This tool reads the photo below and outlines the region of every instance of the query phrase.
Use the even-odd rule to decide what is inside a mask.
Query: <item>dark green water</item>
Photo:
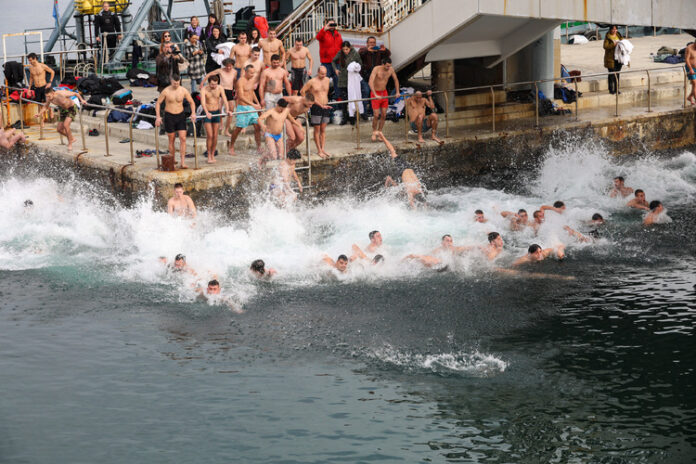
[[[646,157],[610,160],[587,148],[552,154],[531,176],[529,187],[505,191],[464,187],[431,192],[432,211],[411,213],[388,197],[354,201],[339,199],[289,213],[261,205],[245,224],[231,223],[211,211],[203,213],[195,229],[153,212],[147,202],[130,209],[103,205],[95,194],[46,179],[12,175],[0,179],[6,222],[0,241],[0,463],[243,462],[305,462],[690,463],[696,459],[696,253],[694,201],[696,190],[696,156],[687,151],[670,159]],[[573,281],[500,276],[474,259],[452,263],[452,272],[437,274],[403,265],[394,257],[435,248],[441,233],[452,232],[456,243],[477,243],[486,231],[471,223],[471,210],[482,206],[506,240],[506,252],[496,264],[506,266],[533,240],[549,245],[560,239],[568,244],[568,259],[541,263],[533,271],[575,277]],[[565,221],[581,229],[581,219],[597,209],[610,219],[598,244],[580,245],[559,233],[560,221],[549,220],[548,229],[533,237],[505,230],[492,208],[533,207],[561,197],[569,206]],[[314,264],[322,250],[335,254],[354,241],[363,244],[373,222],[382,231],[391,256],[383,274],[357,273],[345,279],[326,280]],[[225,293],[245,311],[239,315],[225,306],[196,302],[186,286],[158,267],[156,256],[184,250],[191,264],[218,272]],[[640,215],[607,198],[602,191],[618,172],[666,204],[672,222],[647,228],[640,225]],[[258,284],[244,274],[250,256],[263,256],[282,274],[276,283]],[[27,196],[37,204],[29,214],[20,205]]]

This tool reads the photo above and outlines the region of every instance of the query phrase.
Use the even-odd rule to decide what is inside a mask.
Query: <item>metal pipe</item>
[[[536,112],[535,118],[536,124],[535,122],[535,127],[539,128],[539,98],[538,83],[534,81],[535,93],[535,107],[536,109],[535,114]]]
[[[492,103],[492,130],[494,131],[496,130],[495,123],[495,95],[493,86],[490,87],[491,92],[491,96],[492,100],[491,105]]]
[[[356,128],[357,149],[361,149],[360,142],[360,120],[359,103],[356,101],[353,102],[355,108]]]
[[[683,98],[683,103],[682,107],[685,108],[686,108],[686,100],[687,96],[686,89],[688,84],[687,81],[687,76],[686,69],[687,68],[683,67],[683,73],[684,77],[683,90],[684,97]]]
[[[616,84],[615,101],[615,116],[618,117],[619,115],[618,106],[619,108],[619,85],[618,72],[614,72],[613,74],[614,74]]]
[[[449,101],[448,92],[444,91],[443,95],[445,100],[445,127],[446,131],[445,133],[446,137],[450,137],[449,124]]]
[[[308,171],[308,183],[310,189],[312,185],[312,169],[310,148],[309,137],[309,117],[305,116],[305,120],[306,132],[305,137],[307,153]]]
[[[156,157],[157,163],[157,170],[161,169],[160,148],[159,139],[160,127],[154,127],[155,133]]]
[[[199,169],[198,163],[197,148],[197,133],[196,128],[195,121],[192,121],[193,133],[194,141],[193,146],[194,144],[194,169],[197,170]],[[213,155],[216,148],[217,147],[213,147]]]
[[[22,91],[20,91],[19,94],[19,110],[20,124],[21,132],[24,133],[24,123],[23,118],[24,120],[23,102]]]
[[[574,79],[575,97],[575,120],[578,121],[579,119],[579,104],[578,99],[579,101],[578,95],[579,97],[578,88],[577,79]]]
[[[133,123],[135,116],[135,112],[131,117],[129,121],[129,142],[130,152],[131,164],[133,165],[135,164],[135,160],[133,146]]]
[[[79,121],[81,137],[83,151],[88,151],[86,146],[86,142],[83,124],[82,111],[82,109],[80,109],[79,114]]]
[[[647,112],[652,112],[651,105],[651,80],[649,72],[649,70],[646,70],[648,86],[648,108]]]
[[[108,116],[111,110],[111,109],[107,108],[104,115],[104,124],[105,144],[106,154],[103,156],[107,157],[111,156],[109,150],[109,141],[108,120]]]

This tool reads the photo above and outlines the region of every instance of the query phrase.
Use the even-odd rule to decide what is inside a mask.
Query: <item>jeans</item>
[[[333,94],[330,90],[329,95],[329,99],[334,101],[338,94],[338,77],[335,72],[332,63],[321,63],[327,70],[327,77],[331,79],[333,83]]]
[[[361,82],[361,94],[362,98],[370,98],[370,90],[368,82],[363,79]],[[373,114],[372,106],[371,105],[371,101],[364,101],[363,103],[365,110],[365,114],[369,116]]]
[[[615,75],[611,74],[608,77],[608,81],[609,91],[612,95],[617,92],[619,87],[619,82],[620,78],[618,74]],[[614,68],[612,69],[607,68],[609,72],[619,72],[622,68],[623,65],[621,63],[615,62]]]
[[[198,79],[191,78],[191,94],[196,93],[198,90],[198,86],[200,85],[202,78],[196,78]]]

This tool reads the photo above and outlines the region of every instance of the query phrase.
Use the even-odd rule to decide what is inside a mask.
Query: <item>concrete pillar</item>
[[[554,45],[553,36],[554,32],[553,30],[546,33],[532,44],[532,80],[549,79],[554,78]],[[553,82],[540,83],[539,88],[548,98],[553,99]]]
[[[454,89],[455,87],[455,68],[453,60],[448,60],[444,61],[431,62],[432,76],[432,81],[434,85],[434,90],[440,91]],[[445,97],[440,93],[433,97],[440,107],[445,108]],[[448,93],[449,103],[449,111],[454,113],[455,107],[455,101],[453,93]]]

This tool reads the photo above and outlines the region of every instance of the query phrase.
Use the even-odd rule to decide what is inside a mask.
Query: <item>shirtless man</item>
[[[510,211],[502,211],[501,214],[502,217],[510,220],[510,224],[511,230],[516,231],[521,230],[528,225],[528,215],[525,209],[519,209],[517,213],[514,213]]]
[[[295,42],[295,46],[287,52],[286,70],[287,68],[287,62],[291,63],[291,69],[289,71],[291,76],[292,90],[292,95],[296,95],[302,88],[307,78],[311,76],[311,71],[313,67],[313,58],[308,48],[304,46],[302,37],[298,37]],[[309,60],[309,65],[307,68],[306,61]]]
[[[652,200],[649,205],[650,211],[646,216],[643,221],[643,225],[651,225],[657,223],[660,216],[663,212],[664,208],[662,204],[659,200]]]
[[[230,57],[234,59],[235,67],[237,74],[236,78],[241,77],[242,70],[242,66],[248,61],[251,55],[251,46],[247,42],[247,33],[242,31],[239,34],[237,38],[239,42],[233,46],[230,52]]]
[[[539,227],[545,222],[545,214],[544,210],[538,210],[533,212],[533,220],[531,224],[528,224],[536,231],[534,232],[538,232]]]
[[[401,174],[402,184],[406,194],[409,205],[412,209],[416,209],[416,201],[422,206],[426,205],[425,195],[420,182],[414,171],[410,168],[405,168]],[[395,187],[398,185],[390,175],[385,180],[385,187]]]
[[[180,157],[181,161],[180,166],[181,169],[189,169],[185,163],[186,147],[186,140],[187,124],[183,104],[185,98],[188,102],[191,109],[195,109],[195,104],[188,90],[181,86],[180,75],[174,74],[171,79],[170,85],[163,90],[160,94],[155,106],[156,116],[155,126],[161,127],[163,120],[160,114],[160,107],[163,101],[165,102],[164,127],[168,136],[169,144],[169,155],[175,157],[176,152],[175,147],[175,141],[177,134],[180,142]],[[195,112],[191,113],[191,121],[195,123],[196,116]]]
[[[314,97],[314,103],[310,110],[311,118],[310,122],[314,129],[314,139],[317,149],[317,154],[322,158],[328,158],[332,155],[325,151],[326,137],[326,126],[330,122],[333,111],[331,106],[328,103],[328,96],[330,79],[327,78],[327,74],[326,67],[320,66],[317,73],[317,76],[309,80],[300,91],[300,95],[305,96],[310,92]]]
[[[564,259],[565,255],[564,252],[565,246],[561,244],[554,248],[549,248],[543,249],[537,244],[533,244],[528,248],[528,252],[526,255],[519,258],[511,265],[518,266],[522,264],[540,262],[547,258],[553,254],[560,260]]]
[[[236,84],[237,102],[237,112],[246,112],[242,114],[237,114],[235,127],[230,137],[229,146],[229,155],[235,156],[234,145],[236,140],[240,132],[248,126],[253,125],[255,134],[255,139],[257,146],[257,152],[261,153],[261,130],[258,121],[258,113],[252,111],[261,109],[254,90],[254,75],[255,71],[253,65],[247,65],[244,70],[244,76],[238,79]]]
[[[190,196],[184,194],[184,189],[182,183],[176,183],[174,186],[174,196],[168,200],[168,214],[177,217],[196,218],[197,213],[195,206]]]
[[[477,209],[474,214],[474,221],[480,223],[485,223],[489,220],[485,218],[483,210]]]
[[[277,106],[264,112],[258,119],[258,123],[264,133],[267,146],[268,154],[260,158],[258,167],[262,167],[266,161],[285,158],[285,152],[284,143],[282,139],[283,134],[283,130],[286,120],[301,127],[297,121],[291,116],[287,101],[281,98],[277,103]]]
[[[252,262],[250,266],[250,270],[254,276],[258,279],[264,279],[268,280],[273,277],[277,273],[275,269],[271,268],[265,270],[265,262],[261,259],[257,259]]]
[[[205,115],[204,123],[206,134],[206,145],[208,158],[207,162],[211,164],[215,163],[215,156],[217,149],[217,145],[220,122],[223,114],[230,112],[229,107],[229,103],[222,88],[218,85],[220,80],[219,75],[212,75],[208,80],[208,86],[204,87],[201,102]]]
[[[367,251],[371,253],[376,253],[381,246],[383,241],[381,233],[376,230],[372,230],[368,235],[370,242],[366,248]]]
[[[262,71],[259,87],[260,102],[261,106],[268,110],[275,108],[277,103],[283,96],[283,88],[284,86],[289,96],[292,92],[291,85],[288,77],[288,73],[285,69],[281,67],[280,56],[274,54],[271,58],[271,67]]]
[[[692,105],[696,105],[696,43],[692,43],[689,45],[687,45],[685,52],[685,68],[687,77],[691,84],[691,91],[687,97],[687,99]]]
[[[296,172],[296,164],[297,160],[301,159],[301,154],[296,150],[292,150],[287,153],[285,160],[280,164],[278,174],[272,188],[272,192],[280,202],[284,205],[294,202],[297,198],[297,195],[292,188],[292,182],[295,181],[298,187],[299,192],[302,193],[303,189],[301,182]]]
[[[45,90],[51,87],[51,83],[53,80],[55,73],[53,69],[39,61],[37,56],[35,53],[31,53],[27,56],[29,63],[29,73],[30,71],[29,84],[30,88],[35,91],[35,101],[42,103],[45,102]],[[49,73],[50,76],[48,80],[46,78],[46,73]]]
[[[490,232],[487,237],[489,243],[486,247],[482,248],[483,253],[484,253],[488,260],[493,260],[503,251],[504,243],[502,238],[500,234],[496,232]]]
[[[46,101],[35,118],[42,122],[43,113],[48,110],[50,104],[54,104],[59,107],[59,122],[57,126],[58,133],[66,137],[68,140],[67,146],[68,150],[72,150],[73,144],[76,140],[70,129],[70,124],[77,114],[78,109],[76,103],[70,98],[76,95],[82,104],[88,104],[80,94],[72,91],[64,90],[55,91],[50,87],[45,90]]]
[[[369,79],[369,85],[371,92],[370,97],[388,97],[371,100],[372,109],[375,113],[372,125],[373,132],[371,138],[373,142],[376,141],[378,132],[382,132],[386,118],[387,109],[389,104],[388,93],[386,87],[389,79],[392,78],[394,82],[396,90],[396,95],[400,95],[400,85],[395,72],[391,64],[391,58],[385,58],[382,62],[383,64],[374,68]]]
[[[644,191],[640,189],[636,189],[634,194],[634,198],[627,203],[626,206],[633,208],[645,210],[650,210],[649,205],[646,199]]]
[[[330,266],[335,269],[342,273],[346,272],[349,260],[347,256],[342,254],[338,256],[337,260],[335,261],[328,256],[329,255],[323,254],[322,260]]]
[[[633,188],[625,186],[624,182],[626,182],[622,176],[616,176],[613,181],[614,186],[609,195],[613,198],[618,196],[625,197],[629,196],[634,191]]]
[[[566,208],[565,204],[561,201],[557,201],[553,203],[553,206],[545,205],[543,205],[539,208],[542,212],[547,210],[556,212],[558,214],[563,214]]]
[[[234,111],[235,91],[235,83],[238,78],[237,76],[237,72],[234,67],[234,61],[228,57],[227,59],[223,60],[223,67],[215,70],[206,75],[201,82],[201,87],[205,86],[210,77],[216,75],[219,77],[220,85],[224,91],[226,99],[228,103],[228,108],[230,111]],[[228,116],[225,127],[225,135],[229,136],[232,117]]]
[[[266,66],[271,66],[271,61],[273,55],[279,55],[281,63],[285,63],[286,59],[285,57],[286,53],[282,42],[276,36],[277,32],[276,29],[269,29],[268,33],[268,37],[259,41],[259,45],[263,52],[263,59]]]
[[[26,139],[24,134],[16,131],[17,130],[13,128],[8,130],[4,130],[0,129],[0,147],[8,149],[12,148],[17,142],[25,143]]]
[[[294,118],[305,116],[314,103],[314,97],[310,92],[303,96],[295,96],[283,97],[288,103],[288,107],[290,110],[290,115]],[[286,120],[287,151],[289,151],[299,146],[304,142],[306,135],[304,129]]]
[[[452,236],[447,234],[442,237],[441,241],[441,245],[435,249],[431,253],[432,255],[443,254],[447,253],[452,254],[459,254],[467,252],[472,250],[476,247],[468,246],[454,246]]]
[[[432,99],[432,91],[428,90],[426,93],[427,98],[423,98],[422,92],[418,91],[410,98],[406,100],[406,109],[412,130],[418,134],[418,142],[425,143],[422,134],[432,129],[431,139],[441,144],[445,143],[437,137],[438,116],[435,112],[435,105]],[[426,117],[426,107],[434,111]]]
[[[265,69],[265,66],[263,62],[260,58],[260,48],[254,47],[251,52],[251,56],[248,61],[244,64],[244,68],[249,65],[253,66],[254,70],[254,87],[256,95],[258,100],[261,100],[258,91],[258,86],[263,69]]]

